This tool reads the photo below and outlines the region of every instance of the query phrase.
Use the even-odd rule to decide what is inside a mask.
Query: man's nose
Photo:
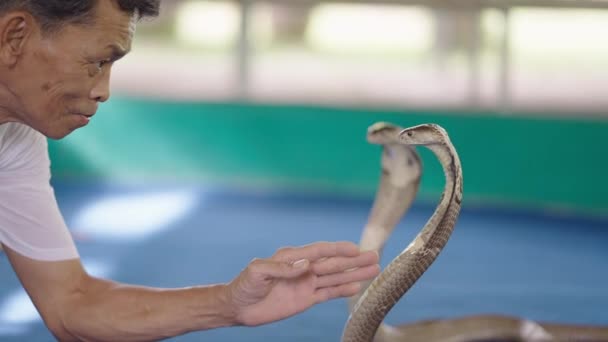
[[[98,81],[92,89],[91,91],[90,98],[98,102],[104,102],[108,100],[110,96],[110,88],[109,90],[110,82],[110,69],[108,68],[101,76]]]

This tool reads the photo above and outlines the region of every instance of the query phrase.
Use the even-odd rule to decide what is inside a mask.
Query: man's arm
[[[335,298],[352,296],[359,291],[359,282],[374,277],[379,273],[378,256],[375,252],[361,253],[356,245],[348,242],[331,243],[323,242],[300,247],[282,249],[270,258],[253,260],[231,283],[178,289],[161,289],[121,284],[89,276],[78,259],[54,262],[37,261],[23,256],[5,246],[8,257],[23,285],[52,333],[61,341],[151,341],[179,335],[189,332],[233,325],[260,325],[289,317],[305,310],[315,304]]]
[[[92,277],[86,273],[79,259],[54,262],[46,262],[38,261],[22,256],[5,246],[6,252],[19,278],[51,332],[61,341],[149,341],[179,335],[190,331],[214,328],[237,324],[226,294],[226,285],[216,285],[177,289],[159,289],[126,285]]]

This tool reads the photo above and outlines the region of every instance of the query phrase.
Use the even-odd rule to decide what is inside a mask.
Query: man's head
[[[61,138],[88,122],[88,117],[96,112],[98,103],[109,99],[109,79],[112,64],[130,50],[136,22],[139,18],[158,15],[159,0],[0,0],[0,124],[9,121],[23,122],[51,138]]]

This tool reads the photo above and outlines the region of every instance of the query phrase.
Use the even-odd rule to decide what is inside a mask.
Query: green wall
[[[255,186],[270,186],[302,190],[367,195],[374,194],[379,174],[379,147],[366,143],[365,136],[367,127],[377,121],[387,121],[406,126],[429,122],[438,123],[447,129],[460,155],[463,166],[465,199],[470,205],[503,204],[546,209],[570,210],[602,215],[608,213],[608,184],[603,180],[608,170],[607,150],[608,124],[607,120],[544,119],[527,115],[503,116],[493,113],[394,111],[328,108],[309,106],[289,106],[234,104],[180,103],[118,98],[104,105],[89,125],[62,140],[49,142],[54,179],[80,178],[116,181],[174,181],[207,180],[224,184]],[[435,200],[443,188],[443,178],[438,161],[425,149],[422,153],[425,170],[420,195],[420,199]]]

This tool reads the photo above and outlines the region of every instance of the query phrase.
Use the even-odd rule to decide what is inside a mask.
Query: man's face
[[[109,97],[109,78],[112,64],[130,50],[135,27],[135,18],[121,11],[113,1],[109,0],[98,1],[92,25],[67,25],[58,32],[46,37],[38,33],[32,35],[28,41],[26,51],[17,67],[19,78],[13,91],[19,99],[19,119],[50,138],[59,139],[88,123],[91,116],[97,111],[98,103],[106,101]]]

